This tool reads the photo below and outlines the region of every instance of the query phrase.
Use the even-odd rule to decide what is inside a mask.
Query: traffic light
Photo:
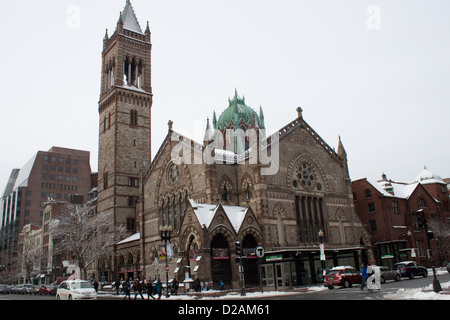
[[[417,219],[419,226],[419,228],[424,229],[428,228],[427,227],[427,220],[425,215],[425,211],[424,210],[421,210],[417,211]]]
[[[236,241],[235,244],[236,255],[239,257],[243,256],[242,255],[241,241],[240,243],[240,241]]]

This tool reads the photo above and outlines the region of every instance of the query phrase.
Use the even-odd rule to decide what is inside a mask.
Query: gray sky
[[[142,29],[149,20],[152,34],[152,82],[154,97],[152,113],[152,157],[157,152],[167,132],[168,119],[174,121],[174,130],[194,133],[195,123],[201,121],[204,125],[215,109],[219,117],[236,87],[240,96],[245,95],[247,104],[257,110],[262,105],[265,115],[267,129],[279,129],[296,118],[296,107],[302,106],[304,118],[330,146],[337,147],[339,134],[348,153],[350,178],[379,178],[384,171],[392,180],[412,182],[424,166],[443,177],[450,177],[450,155],[448,150],[450,107],[450,1],[446,0],[307,0],[164,0],[131,0]],[[46,1],[2,1],[0,64],[1,115],[0,122],[0,188],[2,193],[12,168],[20,168],[39,150],[49,150],[53,145],[91,151],[91,169],[97,172],[98,144],[98,102],[99,98],[102,42],[106,27],[113,35],[119,15],[125,5],[125,0],[50,0]]]

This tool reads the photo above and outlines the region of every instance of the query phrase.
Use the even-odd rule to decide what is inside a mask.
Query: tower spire
[[[128,30],[142,34],[144,34],[143,33],[137,18],[131,3],[130,0],[126,0],[125,8],[121,14],[121,19],[123,26],[123,28]]]

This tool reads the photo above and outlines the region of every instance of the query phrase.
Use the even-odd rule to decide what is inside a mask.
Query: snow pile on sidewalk
[[[432,284],[422,288],[408,289],[400,289],[393,293],[387,294],[383,296],[384,299],[395,300],[450,300],[450,294],[448,294],[450,290],[450,281],[448,282],[441,283],[442,290],[448,293],[447,294],[439,293],[434,293]]]

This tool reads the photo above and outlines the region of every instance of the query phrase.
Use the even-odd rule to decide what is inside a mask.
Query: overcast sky
[[[142,29],[149,20],[152,34],[152,82],[154,97],[152,112],[152,158],[158,150],[167,132],[167,121],[172,119],[175,131],[192,132],[199,121],[204,125],[215,109],[218,116],[226,107],[236,88],[240,96],[245,95],[247,104],[257,110],[262,106],[267,129],[278,130],[296,118],[296,107],[302,106],[304,118],[330,146],[337,148],[339,134],[348,154],[350,175],[353,180],[364,177],[376,179],[384,172],[393,180],[411,182],[425,166],[443,178],[450,177],[449,139],[450,135],[450,1],[446,0],[307,0],[158,0],[131,0]],[[100,88],[101,54],[105,29],[112,35],[126,0],[48,0],[44,1],[3,1],[1,5],[0,34],[0,88],[1,92],[0,143],[0,188],[2,193],[12,169],[22,167],[39,150],[48,151],[53,145],[90,151],[92,171],[97,171],[98,153],[98,104]]]

